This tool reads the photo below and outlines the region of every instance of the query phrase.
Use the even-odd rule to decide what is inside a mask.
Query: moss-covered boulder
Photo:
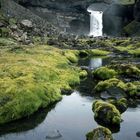
[[[119,74],[124,76],[127,77],[125,76],[132,78],[137,78],[135,79],[140,78],[140,70],[136,65],[132,64],[117,64],[113,66],[111,66],[115,69],[116,69]]]
[[[111,88],[120,88],[123,92],[124,90],[124,92],[127,96],[131,98],[135,98],[140,97],[139,94],[140,96],[140,82],[136,81],[138,82],[131,82],[125,83],[122,81],[118,79],[114,78],[111,79],[103,81],[101,81],[95,86],[94,91],[98,93],[100,93],[104,91],[106,91]]]
[[[90,132],[86,135],[87,140],[102,140],[100,139],[105,140],[113,140],[112,134],[110,130],[107,128],[103,127],[99,127]]]
[[[93,104],[92,109],[95,114],[95,119],[101,120],[104,124],[109,125],[113,124],[118,125],[121,123],[121,116],[119,111],[113,104],[102,101],[98,100],[100,101],[95,101]]]
[[[96,92],[100,92],[104,91],[109,88],[112,87],[117,87],[122,89],[125,90],[126,86],[126,84],[122,81],[118,79],[114,78],[111,78],[111,79],[103,81],[101,81],[96,85],[94,89]]]
[[[80,73],[80,78],[86,78],[88,74],[86,70],[82,70]]]
[[[117,73],[115,70],[107,68],[108,67],[102,67],[100,68],[99,68],[92,72],[93,76],[96,78],[103,80],[109,79],[114,77],[118,74]]]
[[[122,113],[126,111],[128,106],[128,102],[126,98],[122,98],[118,100],[114,99],[109,99],[108,102],[116,106],[117,110],[118,109],[120,113]]]

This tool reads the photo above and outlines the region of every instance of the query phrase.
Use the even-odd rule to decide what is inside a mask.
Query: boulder
[[[121,116],[119,111],[113,104],[98,100],[99,101],[95,101],[93,104],[92,109],[93,110],[95,119],[97,119],[101,121],[106,125],[112,125],[112,124],[116,125],[120,125],[121,121]]]
[[[28,28],[32,28],[33,26],[32,21],[28,20],[22,20],[21,23],[22,26]]]
[[[117,74],[117,72],[115,70],[107,68],[108,67],[101,67],[92,72],[93,76],[98,79],[105,80],[115,77]]]
[[[118,112],[122,113],[126,111],[128,106],[128,102],[127,99],[123,98],[122,98],[118,100],[114,99],[109,99],[108,102],[116,106],[116,108],[120,111]]]
[[[87,140],[113,140],[112,134],[110,130],[107,128],[103,127],[99,127],[90,132],[86,135]]]

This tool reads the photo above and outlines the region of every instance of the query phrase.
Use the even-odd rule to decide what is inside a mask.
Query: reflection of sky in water
[[[74,92],[72,95],[68,96],[63,96],[63,97],[62,101],[57,104],[56,107],[49,112],[45,120],[39,125],[35,128],[24,132],[13,133],[4,135],[0,137],[0,140],[53,140],[79,140],[84,140],[86,139],[85,134],[94,128],[98,127],[97,126],[96,121],[95,123],[94,118],[92,110],[92,106],[93,98],[91,97],[82,97],[78,92]],[[50,138],[53,137],[55,138]]]
[[[98,68],[102,66],[102,58],[93,58],[90,60],[89,69],[94,69]]]

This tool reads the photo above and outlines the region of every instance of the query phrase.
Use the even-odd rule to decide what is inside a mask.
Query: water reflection
[[[89,67],[90,70],[98,68],[102,66],[103,65],[102,62],[102,58],[91,58],[90,62]]]
[[[69,96],[64,95],[62,101],[56,104],[55,109],[52,109],[48,114],[48,112],[44,110],[46,112],[38,112],[35,116],[35,113],[28,121],[28,118],[24,119],[24,121],[19,121],[18,123],[14,123],[10,128],[8,125],[3,130],[2,126],[0,130],[1,132],[0,140],[48,140],[52,139],[65,140],[82,140],[86,139],[85,134],[92,129],[97,127],[97,123],[94,120],[93,113],[91,109],[92,107],[93,98],[91,97],[82,97],[79,92],[75,92]]]
[[[54,105],[50,105],[48,108],[44,109],[41,109],[32,115],[28,117],[24,118],[20,120],[19,120],[6,124],[0,126],[0,136],[1,136],[12,133],[20,133],[28,131],[33,129],[38,126],[38,125],[44,121],[49,111],[53,109],[54,108],[56,104],[52,104]]]

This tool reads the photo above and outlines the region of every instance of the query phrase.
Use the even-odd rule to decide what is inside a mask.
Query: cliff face
[[[14,6],[15,8],[16,10],[11,11],[15,16],[23,17],[24,15],[24,18],[29,17],[33,14],[36,16],[49,22],[60,29],[64,31],[71,32],[77,34],[88,34],[89,32],[90,20],[90,16],[88,12],[87,13],[87,8],[92,4],[96,2],[102,2],[111,5],[109,9],[104,13],[104,22],[105,26],[104,30],[108,32],[108,34],[112,34],[113,29],[115,31],[113,34],[115,34],[118,32],[120,33],[122,28],[133,21],[133,20],[140,21],[140,1],[138,0],[137,1],[135,5],[135,0],[14,0],[15,2],[19,4]],[[24,9],[25,8],[27,12],[28,10],[32,12],[32,14],[24,13],[25,10],[21,10],[19,13],[17,10],[18,9],[23,9],[19,6],[21,5]],[[5,3],[6,3],[10,0],[4,1],[6,0],[0,0]],[[13,6],[9,5],[10,9]],[[22,16],[20,15],[21,11],[22,12]],[[19,7],[17,8],[15,6]],[[111,23],[112,27],[110,25]]]
[[[87,9],[87,7],[92,3],[96,1],[94,0],[75,0],[77,1],[73,0],[16,0],[16,1],[25,6],[39,7],[51,9],[63,11],[68,12],[72,11],[75,12],[83,11],[83,10]]]

